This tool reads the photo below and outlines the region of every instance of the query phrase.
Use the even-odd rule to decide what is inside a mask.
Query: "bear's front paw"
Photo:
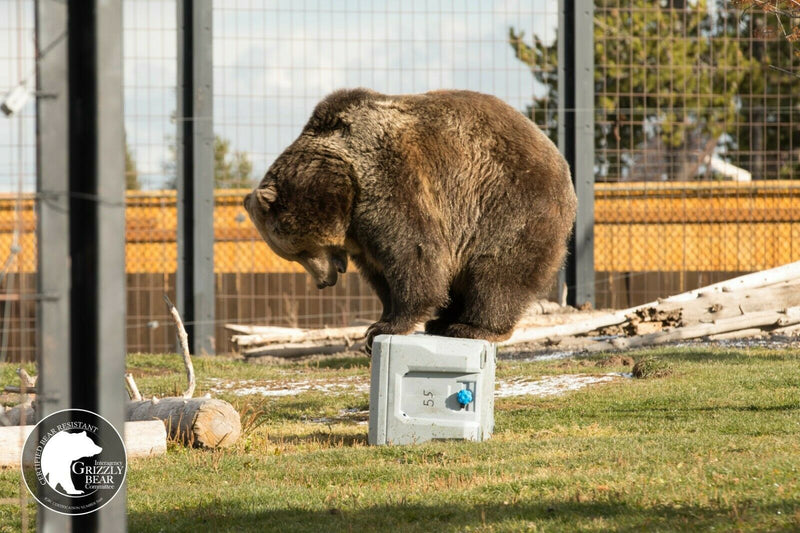
[[[365,337],[366,337],[365,349],[367,354],[371,355],[372,351],[372,346],[374,338],[378,335],[385,334],[389,334],[390,327],[390,323],[385,321],[379,321],[374,323],[367,329]]]
[[[409,326],[405,323],[384,321],[379,321],[374,323],[367,329],[365,347],[367,354],[371,354],[373,341],[376,336],[384,334],[400,334],[409,333],[413,328],[413,326]]]

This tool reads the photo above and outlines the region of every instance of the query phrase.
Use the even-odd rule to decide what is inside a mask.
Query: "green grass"
[[[800,357],[798,350],[733,350],[705,348],[670,348],[632,353],[637,361],[646,357],[670,361],[668,376],[620,380],[549,398],[515,397],[496,401],[496,435],[486,443],[439,442],[400,447],[367,447],[365,426],[349,420],[313,424],[312,418],[337,416],[345,408],[367,409],[368,393],[324,394],[315,391],[276,399],[218,394],[236,405],[245,419],[260,423],[229,450],[207,451],[171,446],[166,456],[131,461],[128,482],[130,531],[465,531],[603,531],[704,530],[727,531],[796,531],[800,529]],[[199,396],[208,391],[213,377],[238,381],[368,378],[367,358],[332,359],[316,363],[262,366],[226,359],[198,358]],[[185,385],[179,357],[132,355],[128,361],[144,394],[171,394]],[[562,374],[630,371],[630,367],[593,367],[556,361],[532,363],[500,361],[498,379]],[[0,499],[19,497],[18,471],[0,469]],[[0,504],[0,532],[19,529],[19,508]],[[0,370],[4,384],[13,378],[13,368],[5,364]]]

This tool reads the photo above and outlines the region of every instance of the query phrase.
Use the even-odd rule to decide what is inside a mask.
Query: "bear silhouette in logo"
[[[85,492],[76,489],[71,479],[71,464],[79,458],[94,456],[102,452],[102,448],[96,445],[92,439],[83,431],[79,433],[73,433],[62,431],[52,437],[46,444],[42,452],[41,465],[42,472],[46,479],[49,486],[55,490],[58,484],[67,495],[79,495]]]

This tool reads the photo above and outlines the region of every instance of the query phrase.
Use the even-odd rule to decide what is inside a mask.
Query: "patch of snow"
[[[580,353],[580,350],[570,350],[566,351],[557,351],[526,357],[519,358],[515,357],[511,358],[516,362],[523,362],[544,361],[565,359]]]
[[[257,395],[268,397],[280,397],[297,395],[306,392],[312,391],[330,393],[365,392],[369,391],[369,384],[358,377],[350,377],[331,380],[267,381],[261,382],[255,380],[223,381],[216,381],[211,389],[211,393],[230,392],[238,396]]]
[[[495,393],[495,397],[501,398],[528,395],[540,397],[556,396],[571,391],[577,390],[594,384],[613,381],[622,377],[627,377],[631,374],[609,373],[601,376],[584,374],[570,374],[551,376],[547,376],[535,381],[529,381],[521,379],[513,379],[499,382],[499,386]]]
[[[213,384],[210,390],[213,393],[231,393],[238,396],[257,395],[268,397],[282,397],[298,395],[307,392],[319,392],[337,394],[356,392],[369,392],[369,381],[361,377],[354,376],[332,380],[307,380],[287,381],[283,380],[269,381],[246,380],[226,381],[214,377],[208,380]],[[501,398],[528,395],[540,397],[555,396],[596,384],[609,382],[622,378],[632,378],[632,373],[608,373],[603,375],[579,374],[568,374],[544,377],[535,381],[519,378],[498,381],[495,397]],[[341,411],[340,418],[358,413],[358,409],[349,409]],[[329,419],[321,418],[311,421],[327,423]]]

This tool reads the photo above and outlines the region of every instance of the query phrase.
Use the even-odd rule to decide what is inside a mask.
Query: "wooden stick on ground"
[[[17,371],[19,377],[21,382],[21,386],[26,389],[31,390],[35,387],[37,377],[31,377],[24,368],[19,367]]]
[[[195,376],[188,345],[188,336],[179,313],[166,294],[163,294],[163,298],[167,306],[167,308],[176,326],[181,346],[184,363],[186,369],[188,385],[187,390],[182,394],[183,398],[192,398],[196,385]]]
[[[142,400],[142,397],[131,373],[125,373],[125,380],[126,386],[128,390],[130,399],[136,401]]]

